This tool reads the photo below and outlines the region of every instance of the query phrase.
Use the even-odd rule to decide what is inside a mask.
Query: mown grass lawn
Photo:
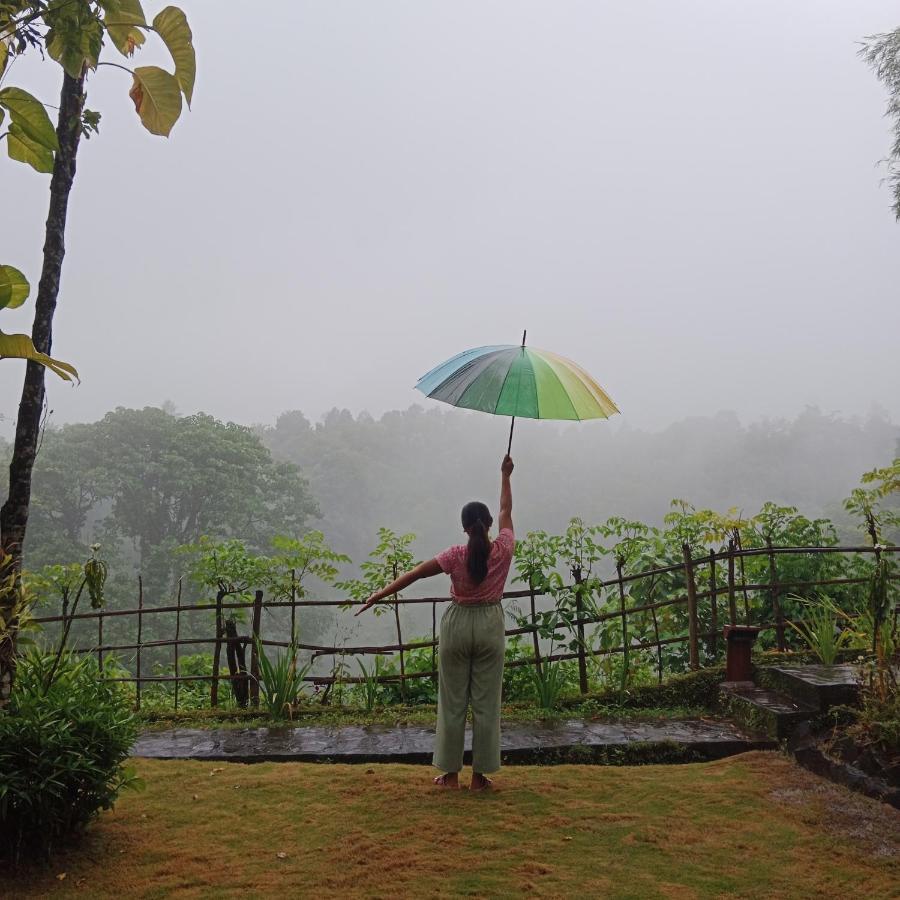
[[[222,764],[141,760],[137,765],[148,786],[145,792],[125,794],[114,811],[102,815],[79,850],[56,857],[51,870],[3,877],[2,893],[16,897],[81,895],[95,897],[379,897],[510,896],[642,898],[744,897],[748,898],[897,897],[900,884],[900,812],[812,777],[778,753],[751,753],[718,762],[676,766],[612,767],[574,766],[505,768],[493,793],[441,792],[429,786],[430,769],[402,765]]]

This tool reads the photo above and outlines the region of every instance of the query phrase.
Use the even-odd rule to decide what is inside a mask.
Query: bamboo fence
[[[743,549],[730,542],[727,549],[696,558],[687,544],[683,545],[683,562],[626,575],[623,560],[617,560],[615,577],[594,582],[594,591],[610,591],[608,610],[585,616],[577,574],[571,588],[576,599],[576,618],[568,625],[578,639],[575,650],[541,655],[536,599],[548,595],[532,587],[504,592],[504,600],[528,600],[530,623],[507,629],[506,636],[530,635],[534,657],[507,661],[507,667],[537,666],[560,661],[578,660],[580,691],[587,692],[586,662],[590,657],[622,655],[655,650],[658,678],[663,680],[663,647],[687,643],[689,668],[700,668],[702,647],[707,658],[717,657],[722,624],[752,624],[764,631],[774,631],[776,649],[786,650],[787,621],[781,601],[783,591],[866,584],[868,577],[832,578],[815,581],[779,580],[777,560],[789,555],[846,554],[880,555],[897,553],[900,547],[774,547]],[[143,685],[173,682],[175,709],[179,701],[179,686],[189,682],[210,682],[210,705],[218,706],[220,681],[229,681],[238,705],[259,706],[259,647],[291,647],[293,643],[263,636],[263,610],[290,609],[292,635],[303,607],[350,609],[360,603],[343,599],[317,600],[297,599],[293,590],[290,599],[265,601],[259,589],[251,602],[230,600],[227,591],[220,591],[213,602],[183,605],[179,580],[175,605],[146,606],[142,581],[139,577],[137,609],[101,610],[35,618],[41,624],[96,621],[96,644],[80,648],[80,652],[95,654],[102,665],[104,654],[134,651],[135,673],[117,676],[111,680],[135,684],[135,705],[140,708]],[[296,649],[309,652],[312,658],[399,654],[400,672],[381,675],[376,680],[398,684],[405,697],[407,680],[436,677],[435,652],[438,646],[437,606],[451,602],[450,596],[397,599],[394,603],[397,643],[340,647],[295,642]],[[431,604],[432,640],[403,642],[398,606]],[[181,648],[213,645],[213,675],[181,675]],[[644,582],[651,597],[665,575],[683,578],[683,585],[675,585],[675,596],[628,607],[629,586]],[[142,670],[143,650],[173,647],[175,675],[148,675]],[[615,646],[595,647],[584,636],[584,627],[614,620],[620,620],[621,641]],[[688,633],[675,636],[660,637],[659,612],[672,606],[685,609]],[[136,641],[122,643],[104,643],[104,622],[127,617],[136,622]],[[182,617],[214,612],[215,634],[203,637],[182,638]],[[174,619],[174,638],[143,640],[144,620],[163,615]],[[744,559],[762,556],[768,557],[768,580],[759,584],[743,580]],[[361,683],[366,679],[336,670],[337,674],[304,676],[306,681],[330,689],[333,685]],[[432,670],[407,672],[404,654],[431,647]],[[751,622],[750,594],[768,595],[771,620]],[[650,640],[637,638],[631,623],[635,616],[650,613],[654,638]],[[233,619],[226,619],[226,611],[250,611],[250,634],[239,635]],[[698,590],[699,574],[705,570],[708,589]],[[225,650],[228,674],[220,672],[221,650]],[[725,563],[726,584],[719,584],[720,564]],[[245,662],[246,645],[251,645],[249,670]],[[740,612],[736,597],[743,596]],[[741,578],[736,577],[739,561]]]

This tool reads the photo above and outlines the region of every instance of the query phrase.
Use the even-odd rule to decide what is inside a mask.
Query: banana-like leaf
[[[0,331],[0,359],[7,358],[16,358],[30,360],[43,365],[61,378],[67,381],[80,380],[77,370],[70,364],[53,358],[36,350],[30,337],[23,334],[6,334]]]
[[[17,308],[25,302],[30,292],[30,287],[29,283],[21,271],[9,265],[0,265],[0,308]]]
[[[0,40],[0,75],[2,75],[5,70],[8,58],[9,48],[5,40]]]
[[[196,58],[192,40],[192,33],[183,10],[169,5],[161,11],[153,20],[153,26],[166,45],[173,59],[175,66],[175,76],[190,108],[196,75]]]
[[[134,82],[129,94],[133,101],[137,112],[145,128],[153,134],[168,136],[174,124],[180,116],[182,103],[180,86],[176,78],[171,74],[156,66],[137,67],[134,71]]]
[[[139,26],[146,26],[145,16],[139,0],[120,0],[114,11],[107,12],[104,18],[107,33],[114,45],[124,56],[129,57],[133,56],[135,50],[145,42],[145,37]]]
[[[7,148],[9,157],[17,161],[23,162],[33,167],[36,171],[49,174],[53,172],[54,162],[54,156],[53,152],[30,138],[16,122],[11,122],[7,136]]]
[[[59,147],[55,129],[43,105],[29,93],[17,87],[7,87],[0,90],[0,105],[10,111],[12,123],[18,125],[21,130],[30,140],[51,151],[57,151]]]

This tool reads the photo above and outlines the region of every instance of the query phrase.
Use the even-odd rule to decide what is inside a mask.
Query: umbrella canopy
[[[417,382],[416,388],[429,397],[460,407],[501,415],[538,419],[575,420],[606,418],[619,411],[611,399],[590,375],[574,362],[549,351],[523,345],[498,345],[475,348],[458,354],[430,371]]]

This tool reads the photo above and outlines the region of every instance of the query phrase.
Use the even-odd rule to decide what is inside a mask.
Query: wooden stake
[[[698,619],[697,614],[696,587],[694,578],[693,565],[690,548],[688,544],[684,542],[683,548],[685,573],[688,603],[689,633],[689,652],[690,668],[694,670],[699,669]]]
[[[217,593],[216,600],[215,626],[216,630],[214,650],[213,669],[213,678],[211,688],[211,706],[215,708],[218,704],[219,673],[221,652],[221,639],[223,631],[222,601],[226,592],[220,589]]]
[[[620,600],[623,656],[623,667],[621,689],[623,693],[626,690],[629,671],[629,645],[626,606],[626,595],[623,580],[623,560],[621,557],[617,559],[616,567],[618,579],[618,588]]]
[[[100,609],[98,617],[98,665],[102,673],[103,663],[103,618],[102,609]]]
[[[733,626],[737,624],[737,614],[735,590],[735,542],[731,538],[728,543],[728,558],[727,562],[728,584],[728,597],[730,624]]]
[[[576,610],[576,617],[579,623],[576,627],[577,647],[580,692],[585,695],[589,690],[586,667],[584,626],[579,622],[583,618],[582,581],[582,575],[580,567],[572,568],[572,574],[576,584],[575,592]]]
[[[136,708],[140,711],[141,695],[142,653],[142,630],[143,590],[142,577],[139,573],[138,579],[139,585],[138,610],[138,626],[137,641],[136,664],[137,673],[136,690]]]
[[[179,691],[180,659],[180,651],[178,642],[180,637],[180,623],[182,592],[182,578],[179,577],[177,589],[176,606],[176,617],[174,659],[175,682],[174,689],[174,705],[176,710],[178,709]]]
[[[536,625],[537,620],[536,609],[534,586],[531,578],[529,576],[529,584],[532,632],[532,637],[535,660],[535,664],[539,675],[543,675],[542,665],[539,641]]]
[[[437,691],[438,685],[438,677],[436,673],[436,643],[437,639],[436,628],[436,602],[432,602],[432,641],[435,642],[431,648],[432,664],[432,669],[435,673],[432,677],[433,685]]]
[[[776,625],[776,633],[777,647],[780,652],[784,652],[786,648],[785,637],[785,623],[780,601],[777,571],[773,547],[770,537],[766,541],[768,551],[770,584],[770,593]]]
[[[711,628],[712,636],[710,642],[711,655],[714,660],[717,655],[718,629],[717,588],[716,579],[716,555],[714,549],[710,547],[710,572]]]
[[[250,673],[251,677],[250,686],[250,702],[253,707],[259,708],[259,670],[258,643],[260,638],[263,590],[256,590],[254,596],[251,627],[253,640],[251,646],[251,652]]]

